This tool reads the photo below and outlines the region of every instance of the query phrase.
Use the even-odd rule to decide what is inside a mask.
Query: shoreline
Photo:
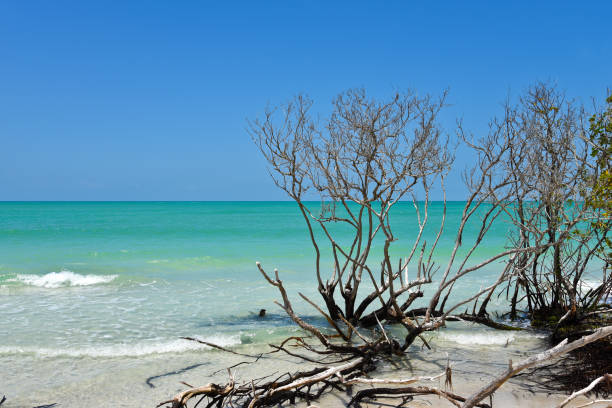
[[[20,368],[20,375],[7,378],[2,391],[8,398],[3,407],[29,407],[56,403],[62,407],[97,406],[154,406],[185,388],[179,381],[184,381],[190,384],[225,383],[228,377],[224,368],[251,359],[215,350],[202,350],[126,357],[74,357],[62,356],[42,358],[34,355],[0,355],[0,364],[10,369]],[[453,375],[454,393],[466,396],[480,386],[492,376],[504,370],[509,359],[516,361],[548,347],[546,339],[536,335],[523,335],[505,344],[498,341],[488,345],[461,344],[444,338],[444,332],[451,327],[430,338],[431,352],[414,344],[405,358],[381,365],[381,371],[371,374],[379,378],[392,377],[433,376],[444,370],[447,359],[450,359]],[[541,407],[544,401],[550,402],[552,397],[545,391],[529,390],[529,386],[512,380],[495,393],[494,402],[498,406]],[[239,378],[263,377],[297,369],[304,370],[317,364],[305,364],[288,356],[280,358],[273,355],[259,360],[257,364],[242,365],[231,371]],[[263,344],[243,344],[229,347],[234,351],[254,355],[267,349]],[[339,405],[347,397],[332,393],[312,404],[322,407]],[[494,329],[483,329],[470,325],[474,332],[494,334]],[[552,399],[562,401],[566,396],[557,393]],[[416,397],[415,400],[431,401],[431,397]],[[442,381],[431,385],[444,385]]]

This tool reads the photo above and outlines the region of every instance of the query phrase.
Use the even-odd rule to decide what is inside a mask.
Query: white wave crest
[[[463,345],[504,345],[512,343],[516,340],[516,334],[496,333],[446,333],[442,332],[439,336],[442,340],[454,342]]]
[[[71,271],[64,270],[59,272],[51,272],[44,275],[18,275],[12,281],[20,282],[27,285],[45,288],[74,287],[72,286],[87,286],[99,284],[108,283],[115,279],[118,275],[95,275],[91,274],[85,275],[78,274]]]
[[[152,260],[147,261],[147,263],[152,264],[166,263],[170,261],[166,259],[154,259]]]
[[[536,332],[500,332],[480,330],[474,330],[469,332],[465,331],[442,331],[438,334],[438,338],[443,341],[450,341],[458,344],[470,346],[504,346],[515,342],[534,341],[540,341],[548,336],[544,333]]]
[[[597,289],[595,288],[599,287],[602,283],[601,279],[599,281],[595,279],[581,279],[579,283],[580,283],[580,289],[586,292],[589,290]]]
[[[27,346],[23,347],[15,346],[0,346],[0,354],[11,355],[27,354],[39,357],[103,357],[107,358],[118,357],[137,357],[155,354],[174,353],[179,353],[200,350],[208,350],[212,347],[196,342],[182,339],[178,339],[170,341],[153,343],[125,343],[112,345],[88,346],[78,348],[66,349],[37,347]],[[220,346],[226,347],[242,343],[239,336],[215,336],[204,340]]]

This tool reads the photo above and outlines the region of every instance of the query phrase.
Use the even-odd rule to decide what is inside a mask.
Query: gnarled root
[[[372,398],[390,396],[398,397],[399,396],[411,397],[415,395],[437,395],[447,400],[459,408],[459,402],[465,402],[465,398],[451,392],[432,387],[420,386],[415,387],[383,388],[375,388],[365,389],[357,392],[347,406],[350,407],[361,408],[361,401],[366,398]],[[489,404],[478,404],[477,407],[484,408],[490,408]]]
[[[224,387],[211,383],[203,386],[191,388],[181,392],[173,397],[171,400],[165,401],[157,405],[157,407],[170,403],[172,408],[181,408],[186,406],[187,401],[196,396],[221,397],[228,395],[234,390],[234,382],[232,381]]]

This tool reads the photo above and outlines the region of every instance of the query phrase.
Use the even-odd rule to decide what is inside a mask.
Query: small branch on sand
[[[606,408],[610,407],[610,404],[612,404],[612,400],[606,400],[600,399],[598,400],[594,400],[579,406],[575,407],[576,408],[582,408],[593,405],[598,404],[608,404]]]
[[[573,393],[560,404],[556,408],[561,408],[565,407],[568,403],[577,397],[581,395],[585,395],[586,394],[594,389],[596,385],[603,381],[607,382],[609,386],[612,386],[612,374],[606,374],[599,377],[593,381],[586,387],[580,390]],[[606,402],[612,402],[611,400]]]

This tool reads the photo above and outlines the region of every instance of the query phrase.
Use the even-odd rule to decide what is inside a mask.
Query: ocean
[[[210,374],[237,358],[180,337],[197,337],[221,346],[256,352],[298,330],[274,303],[279,296],[275,289],[265,282],[254,264],[259,260],[268,272],[277,267],[299,313],[312,322],[325,324],[312,308],[297,300],[299,291],[318,301],[314,268],[314,254],[302,216],[293,202],[4,202],[0,204],[0,396],[7,395],[6,407],[31,406],[56,403],[60,406],[153,406],[182,388],[181,380],[204,384],[214,377],[223,382],[224,373]],[[482,371],[482,356],[490,354],[489,370],[504,366],[506,356],[543,348],[543,336],[536,333],[499,332],[472,325],[453,324],[431,337],[439,352],[434,359],[447,359],[443,354],[455,349],[461,357],[466,372]],[[418,231],[413,203],[398,203],[391,215],[391,224],[398,239],[392,246],[393,256],[406,256]],[[447,224],[433,259],[444,266],[454,242],[457,225],[464,203],[449,202],[447,212]],[[504,249],[511,226],[500,218],[469,263],[476,263]],[[503,266],[499,261],[473,273],[456,286],[457,299],[493,281]],[[441,219],[443,203],[432,203],[424,239],[431,245]],[[268,359],[259,370],[274,369],[292,362]],[[477,217],[462,238],[466,248],[476,232]],[[504,310],[503,298],[495,299],[490,308]],[[330,252],[323,252],[324,263],[331,273]],[[426,351],[414,349],[419,360],[426,360]],[[340,241],[349,237],[344,229],[337,230]],[[374,247],[373,264],[377,260],[381,244]],[[268,310],[265,318],[257,317],[260,309]]]

